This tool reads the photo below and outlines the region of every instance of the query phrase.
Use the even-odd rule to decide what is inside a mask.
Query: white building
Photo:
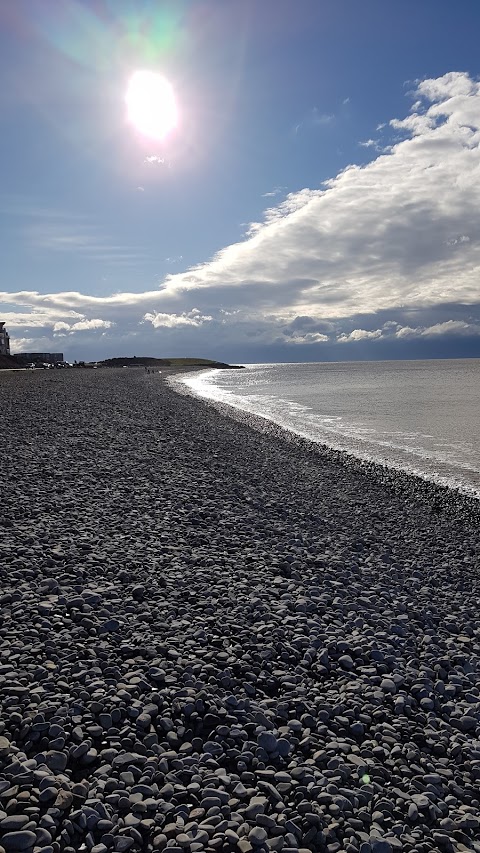
[[[9,335],[5,328],[5,323],[0,320],[0,355],[9,356],[10,354],[10,342]]]

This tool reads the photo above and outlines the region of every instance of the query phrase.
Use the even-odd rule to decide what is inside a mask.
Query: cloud
[[[389,149],[381,144],[379,139],[370,138],[365,141],[359,142],[359,146],[364,148],[371,149],[378,153],[383,153],[389,150]]]
[[[184,326],[190,326],[197,327],[201,326],[205,323],[212,321],[212,316],[207,315],[203,315],[196,309],[192,309],[189,313],[177,314],[172,314],[157,312],[146,313],[143,317],[143,321],[151,323],[154,328],[158,328],[162,327],[169,328],[176,328]]]
[[[407,326],[403,327],[399,327],[395,332],[395,336],[398,338],[406,338],[418,336],[421,332],[421,330]]]
[[[84,319],[79,321],[73,324],[70,328],[70,332],[81,331],[96,329],[107,329],[114,325],[112,321],[95,318],[90,320]]]
[[[24,312],[1,312],[4,321],[10,329],[23,328],[40,328],[53,327],[57,325],[61,322],[65,323],[66,319],[73,319],[75,322],[80,319],[84,319],[83,314],[75,311],[61,309],[56,309],[52,307],[47,310],[39,310]]]
[[[335,114],[323,114],[319,113],[319,111],[315,109],[312,118],[312,123],[317,126],[322,126],[330,124],[335,120]]]
[[[226,247],[210,261],[167,282],[167,291],[179,293],[192,289],[245,288],[250,281],[270,287],[274,293],[290,283],[289,304],[279,302],[279,309],[335,317],[404,306],[426,307],[450,301],[474,304],[479,300],[478,267],[480,260],[480,240],[472,235],[480,233],[480,85],[471,81],[463,88],[469,93],[448,98],[449,86],[458,92],[458,74],[434,85],[425,80],[419,88],[423,103],[429,91],[442,91],[446,99],[425,106],[402,123],[410,135],[363,167],[351,165],[319,190],[306,189],[288,195],[284,202],[266,211],[264,221],[252,225],[245,241]],[[295,281],[310,280],[310,287],[296,287]]]
[[[436,324],[427,328],[422,331],[422,334],[427,336],[438,335],[458,335],[480,335],[480,324],[473,324],[460,321],[455,321],[451,320],[446,322]]]
[[[421,81],[417,81],[418,86],[417,93],[428,101],[433,102],[437,101],[442,102],[448,102],[450,99],[478,94],[478,84],[470,78],[468,74],[462,72],[452,71],[438,78],[431,78]]]
[[[296,136],[300,130],[316,128],[321,127],[325,127],[333,123],[336,115],[328,113],[322,113],[317,107],[313,107],[304,118],[295,125],[293,129]]]
[[[263,193],[262,196],[264,198],[268,198],[275,197],[283,193],[286,189],[286,187],[282,186],[278,186],[273,189],[273,190]]]
[[[79,225],[61,221],[51,221],[44,223],[37,223],[29,227],[27,234],[27,239],[32,248],[42,252],[69,253],[94,261],[119,265],[128,265],[146,260],[146,253],[138,248],[122,244],[116,244],[100,233],[94,225],[85,224]]]
[[[169,275],[142,292],[120,292],[102,296],[76,292],[40,293],[33,289],[0,294],[25,320],[18,332],[30,336],[29,328],[51,332],[55,323],[73,324],[94,318],[109,323],[109,337],[117,347],[131,336],[140,335],[145,346],[157,347],[157,329],[162,329],[183,348],[207,341],[209,348],[250,347],[252,341],[299,351],[299,346],[335,346],[344,353],[369,346],[378,353],[383,343],[410,345],[415,339],[427,345],[445,339],[477,339],[480,322],[480,84],[465,73],[456,72],[415,84],[412,109],[406,117],[394,118],[382,129],[393,137],[379,154],[368,144],[373,159],[364,166],[350,165],[318,188],[305,187],[266,209],[261,221],[251,224],[243,240],[223,248],[214,257],[187,270]],[[45,219],[36,235],[50,251],[93,251],[96,257],[115,255],[122,248],[105,238],[98,239],[86,221],[69,221],[58,231],[58,222]],[[135,263],[136,247],[123,248],[125,262]],[[100,336],[100,328],[88,328],[83,333]]]
[[[33,338],[21,337],[16,337],[12,334],[10,337],[10,342],[11,352],[18,353],[26,351],[35,351],[33,347],[37,339]]]
[[[161,157],[157,155],[149,155],[144,159],[144,163],[148,165],[165,165],[166,161],[164,157]]]
[[[297,345],[308,345],[321,343],[325,343],[329,341],[329,336],[322,333],[306,332],[302,334],[300,333],[285,338],[285,342]]]
[[[32,351],[46,351],[58,349],[57,339],[68,337],[70,344],[80,334],[80,338],[85,339],[86,334],[100,330],[104,332],[114,326],[113,321],[97,318],[87,318],[80,312],[58,308],[50,307],[46,309],[18,312],[0,312],[3,319],[10,331],[11,345],[11,352]]]
[[[270,323],[270,334],[275,330],[280,330],[281,334],[277,339],[290,346],[291,345],[298,347],[303,345],[308,346],[327,343],[331,340],[336,327],[333,324],[306,316],[297,316],[292,320],[286,321],[279,317],[273,315],[268,318]]]
[[[446,244],[452,246],[470,242],[470,237],[466,235],[459,235],[449,238],[446,242]]]
[[[24,352],[55,352],[59,350],[59,342],[48,336],[24,337],[17,337],[11,334],[10,339],[10,348],[12,353],[16,354]]]
[[[356,328],[349,332],[344,332],[337,336],[337,343],[349,343],[370,340],[384,340],[415,338],[433,338],[443,336],[475,337],[480,335],[480,323],[470,322],[459,320],[450,320],[427,326],[403,326],[394,321],[386,321],[381,329],[369,330]]]
[[[374,340],[382,337],[382,330],[378,329],[374,330],[356,329],[347,334],[344,333],[338,336],[337,341],[340,343],[346,343],[364,340]]]
[[[36,255],[57,254],[70,254],[82,259],[117,266],[128,266],[141,264],[148,259],[144,248],[116,242],[91,218],[79,213],[42,206],[32,199],[3,194],[0,198],[0,212],[9,217],[10,227],[14,236],[22,241],[29,253],[33,251]]]

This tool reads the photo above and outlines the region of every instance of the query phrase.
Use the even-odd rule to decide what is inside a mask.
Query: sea
[[[244,370],[210,370],[182,375],[181,381],[196,395],[263,417],[300,436],[333,448],[343,450],[357,457],[406,471],[480,499],[480,359],[306,363],[245,364]]]

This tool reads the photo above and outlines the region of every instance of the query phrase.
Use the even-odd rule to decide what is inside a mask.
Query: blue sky
[[[69,359],[130,355],[197,355],[247,362],[429,357],[480,355],[480,62],[478,58],[479,6],[471,0],[402,2],[334,0],[194,0],[165,3],[124,0],[18,0],[0,3],[1,132],[0,235],[1,246],[0,319],[6,319],[14,350],[63,350]],[[177,127],[160,143],[142,136],[126,119],[125,93],[130,76],[140,68],[162,73],[174,88],[179,116]]]

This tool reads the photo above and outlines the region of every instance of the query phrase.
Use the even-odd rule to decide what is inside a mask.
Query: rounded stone
[[[269,753],[272,753],[276,751],[278,747],[278,740],[274,735],[269,732],[261,732],[258,737],[258,744]]]
[[[33,847],[36,841],[36,836],[34,832],[27,830],[21,830],[14,832],[9,832],[2,836],[1,843],[6,851],[23,851]]]
[[[251,829],[248,835],[248,839],[254,847],[259,847],[265,844],[267,840],[268,836],[266,831],[262,827],[256,826]]]

